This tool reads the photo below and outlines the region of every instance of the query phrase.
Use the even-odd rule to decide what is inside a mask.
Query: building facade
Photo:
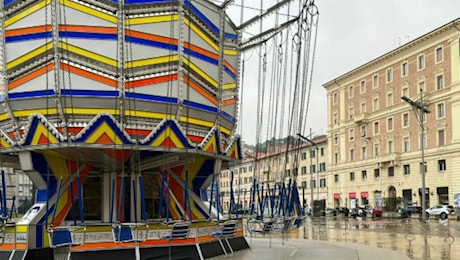
[[[384,204],[384,198],[397,198],[400,203],[421,205],[423,196],[425,196],[427,206],[438,204],[454,204],[454,195],[460,192],[460,45],[460,19],[457,19],[328,82],[323,85],[327,89],[328,103],[328,158],[330,175],[329,186],[331,196],[327,199],[331,205],[352,207],[363,204],[378,206]],[[422,189],[422,171],[425,167],[425,190]],[[416,106],[428,109],[427,114],[421,118],[422,112]],[[422,156],[426,166],[422,168]]]
[[[24,172],[7,167],[0,167],[2,172],[2,176],[0,179],[0,183],[1,199],[5,194],[6,200],[6,204],[8,215],[11,211],[15,217],[18,214],[24,213],[24,207],[28,208],[27,207],[33,205],[33,183],[29,178]],[[7,191],[3,192],[3,187],[5,187]],[[5,180],[5,185],[3,185],[3,180]]]

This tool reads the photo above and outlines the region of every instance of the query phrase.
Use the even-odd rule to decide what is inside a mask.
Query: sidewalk
[[[211,259],[240,259],[245,260],[262,259],[266,260],[271,259],[275,260],[282,259],[306,259],[337,260],[364,260],[368,259],[377,260],[381,259],[402,260],[409,260],[410,258],[401,253],[396,251],[353,243],[335,242],[295,239],[290,239],[284,242],[278,238],[271,239],[271,247],[269,238],[252,238],[252,246],[250,238],[246,238],[252,249],[240,251],[228,256],[222,256]]]

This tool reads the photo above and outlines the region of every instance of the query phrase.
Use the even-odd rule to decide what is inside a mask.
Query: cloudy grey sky
[[[319,13],[319,20],[316,53],[312,82],[311,103],[307,118],[307,129],[311,128],[314,134],[327,134],[326,103],[326,92],[321,85],[388,52],[437,28],[455,19],[460,17],[460,0],[454,0],[348,0],[315,0]],[[243,119],[238,123],[241,124],[241,133],[244,141],[249,144],[255,144],[256,140],[255,124],[256,120],[256,94],[257,86],[253,86],[257,79],[257,75],[253,73],[248,76],[248,71],[246,71],[242,104]],[[253,16],[256,9],[260,8],[260,0],[245,0],[244,5],[249,6],[245,10],[245,20]],[[241,1],[235,0],[235,4],[229,12],[239,25],[239,14]],[[253,55],[253,58],[247,58],[246,67],[257,66],[257,55]],[[263,9],[268,9],[270,2],[275,3],[275,0],[263,0]]]

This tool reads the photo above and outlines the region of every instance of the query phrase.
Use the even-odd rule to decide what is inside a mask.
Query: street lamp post
[[[319,202],[319,191],[320,183],[319,174],[320,170],[319,159],[319,147],[316,147],[316,152],[315,157],[316,155],[316,176],[317,174],[316,179],[316,183],[317,195],[317,199]]]
[[[312,218],[314,215],[313,199],[314,194],[313,179],[313,175],[312,168],[313,170],[312,164],[313,166],[312,150],[312,146],[316,146],[316,143],[308,138],[298,133],[297,135],[301,138],[309,142],[310,144],[309,148],[310,156],[310,174],[311,178],[310,179],[311,195],[311,199],[310,204],[311,208],[310,209]]]
[[[420,98],[418,101],[414,101],[405,96],[401,97],[402,100],[410,104],[414,110],[420,125],[421,135],[420,139],[421,141],[421,163],[420,170],[422,182],[422,211],[423,221],[426,222],[426,213],[425,215],[426,207],[426,200],[425,167],[425,151],[424,153],[425,145],[425,129],[424,124],[425,114],[431,112],[427,108],[423,103],[423,91],[424,90],[420,89]]]

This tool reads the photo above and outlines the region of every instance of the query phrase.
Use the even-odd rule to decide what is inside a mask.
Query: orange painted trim
[[[141,246],[155,246],[164,245],[169,246],[170,244],[173,245],[179,245],[194,244],[196,243],[196,239],[194,238],[186,238],[188,239],[173,240],[169,241],[165,239],[149,240],[144,241],[139,244]]]
[[[68,128],[67,129],[68,133],[76,134],[80,133],[83,128],[84,127],[70,127]]]
[[[217,240],[218,239],[212,236],[201,236],[197,238],[196,237],[196,241],[199,243],[204,243]]]
[[[41,75],[46,73],[50,71],[54,68],[54,64],[48,64],[46,66],[32,72],[22,77],[17,79],[8,84],[8,90],[11,90],[31,80],[40,76]]]
[[[234,75],[238,75],[238,73],[237,73],[235,68],[228,62],[224,60],[223,65],[224,63],[224,66],[228,68]]]
[[[187,42],[184,42],[184,47],[190,49],[190,50],[198,53],[213,59],[218,60],[219,60],[219,58],[218,54],[211,52],[207,50],[191,44]],[[228,62],[224,60],[224,66],[228,68],[234,75],[237,75],[236,69],[232,67],[232,65]]]
[[[113,87],[117,87],[118,83],[116,80],[110,79],[100,75],[72,66],[68,64],[61,63],[60,66],[61,69],[71,72],[76,74],[102,83]]]
[[[6,243],[1,245],[0,246],[0,251],[5,250],[23,249],[25,249],[27,248],[25,243],[16,243],[16,245],[12,243]]]
[[[204,97],[209,100],[209,101],[215,105],[218,105],[217,98],[214,97],[206,91],[191,80],[185,76],[183,76],[183,81]]]
[[[148,85],[162,83],[170,81],[176,81],[178,78],[178,74],[171,74],[173,75],[168,75],[151,78],[139,80],[132,81],[125,83],[125,87],[128,89],[133,88],[140,87]]]
[[[72,251],[82,251],[86,250],[103,249],[126,248],[131,248],[135,246],[134,242],[119,243],[111,242],[94,242],[96,243],[90,242],[92,243],[87,243],[80,245],[74,246],[72,247]]]
[[[144,33],[136,31],[130,30],[126,30],[126,36],[130,36],[139,38],[149,40],[160,42],[168,44],[178,45],[178,41],[177,39],[160,36],[151,34]]]
[[[60,25],[59,27],[59,31],[65,31],[78,32],[93,33],[112,34],[118,34],[117,28],[113,27],[109,27],[91,26],[71,25]]]
[[[152,130],[136,129],[126,129],[127,134],[132,135],[144,136],[144,137],[148,136],[151,132]]]
[[[59,25],[59,31],[78,32],[91,33],[114,34],[118,34],[117,28],[113,27],[88,26],[71,25]],[[5,32],[5,37],[24,35],[44,32],[48,32],[52,31],[52,25],[42,25],[40,26],[35,26],[23,28],[7,30]]]
[[[110,242],[90,242],[81,245],[73,246],[71,251],[80,251],[91,250],[102,249],[133,248],[136,244],[133,242],[120,243]],[[148,240],[139,242],[139,246],[142,247],[163,246],[176,245],[188,245],[186,244],[194,245],[198,241],[194,238],[187,238],[189,239],[173,240],[169,241],[165,239],[160,239]],[[211,241],[216,239],[210,236],[208,236],[210,237],[202,241]]]
[[[236,103],[236,99],[232,98],[234,99],[223,100],[222,102],[223,106],[231,105]]]
[[[219,58],[218,54],[211,52],[205,49],[199,47],[195,45],[191,44],[187,42],[184,42],[184,47],[191,50],[192,51],[196,52],[213,59],[218,60]]]
[[[188,135],[189,140],[195,143],[201,143],[204,139],[204,137],[191,135]]]
[[[32,34],[37,33],[53,31],[51,25],[41,25],[39,26],[35,26],[23,28],[7,30],[5,32],[5,37],[17,36],[22,35]]]

